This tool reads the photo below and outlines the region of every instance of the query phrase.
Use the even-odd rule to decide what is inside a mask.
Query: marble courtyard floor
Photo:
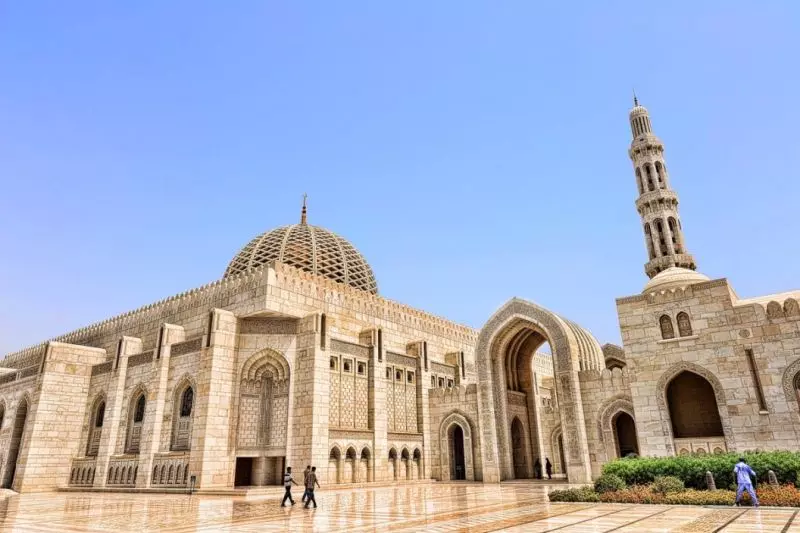
[[[378,531],[407,532],[490,532],[494,531],[537,532],[647,532],[664,531],[687,532],[800,532],[798,509],[754,509],[575,503],[547,503],[548,485],[532,483],[513,483],[498,485],[427,483],[379,488],[318,491],[319,509],[306,511],[299,505],[283,509],[279,507],[279,490],[251,497],[107,493],[77,493],[69,492],[17,495],[0,502],[0,532],[105,532],[109,531],[212,532],[318,531],[355,533]]]

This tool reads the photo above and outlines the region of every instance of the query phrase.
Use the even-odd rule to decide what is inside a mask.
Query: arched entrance
[[[24,430],[29,406],[27,398],[23,398],[20,402],[17,407],[15,415],[7,462],[6,463],[5,474],[3,478],[2,488],[12,488],[17,466],[18,457],[23,444]]]
[[[527,461],[527,450],[526,441],[524,433],[524,428],[520,420],[515,417],[511,425],[511,437],[513,449],[513,457],[515,478],[522,479],[529,477]]]
[[[627,412],[621,411],[616,414],[612,420],[612,424],[614,428],[614,432],[617,456],[620,457],[625,457],[632,453],[638,455],[639,451],[635,425],[633,418]]]
[[[448,439],[450,446],[450,450],[451,466],[450,471],[451,475],[450,479],[455,480],[466,480],[466,469],[464,447],[464,434],[463,430],[459,424],[453,424],[448,433]]]
[[[600,345],[591,334],[577,325],[533,303],[514,298],[491,317],[481,330],[476,347],[479,395],[478,402],[482,428],[487,428],[486,436],[492,438],[491,442],[483,442],[483,481],[494,482],[516,478],[511,426],[513,415],[518,413],[529,429],[525,444],[528,457],[544,457],[544,438],[538,424],[535,379],[532,362],[536,350],[546,342],[550,345],[553,358],[555,391],[558,398],[560,421],[564,436],[566,472],[570,481],[579,483],[592,481],[587,436],[578,373],[583,370],[602,370],[605,366]]]
[[[695,453],[712,453],[715,446],[725,436],[714,389],[710,382],[702,376],[693,372],[686,370],[677,374],[668,384],[665,392],[676,450],[678,454]]]
[[[287,359],[280,353],[269,349],[265,349],[254,354],[245,361],[240,372],[239,393],[236,414],[236,472],[242,472],[241,479],[245,479],[244,471],[251,470],[249,485],[260,486],[271,484],[280,484],[286,461],[286,448],[289,429],[288,421],[290,380],[290,369]],[[352,468],[347,472],[339,472],[340,480],[348,483],[352,475]]]

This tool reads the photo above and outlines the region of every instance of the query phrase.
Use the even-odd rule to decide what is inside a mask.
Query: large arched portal
[[[516,478],[514,446],[511,424],[515,415],[528,423],[528,438],[523,439],[527,464],[532,464],[538,458],[543,464],[546,450],[539,422],[539,406],[533,360],[536,350],[548,342],[552,351],[554,384],[564,438],[566,472],[570,481],[578,483],[591,481],[591,472],[585,422],[582,408],[580,384],[577,373],[582,370],[602,370],[605,366],[600,346],[591,334],[577,325],[533,303],[514,298],[491,317],[481,330],[476,349],[479,390],[479,415],[488,441],[482,446],[484,481],[493,482]]]
[[[724,432],[713,386],[703,377],[693,372],[687,370],[679,373],[670,381],[665,391],[676,450],[679,454],[694,453],[711,453],[715,451],[715,444],[724,439]]]
[[[240,480],[247,480],[249,485],[257,485],[280,484],[285,466],[288,429],[290,372],[289,365],[283,354],[267,349],[256,353],[246,360],[241,369],[238,408],[238,425],[236,435],[236,471]],[[248,469],[251,473],[248,479],[245,473]]]

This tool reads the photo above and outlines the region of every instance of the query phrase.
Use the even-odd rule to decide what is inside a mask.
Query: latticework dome
[[[226,270],[224,277],[228,277],[257,267],[274,260],[332,280],[374,294],[378,293],[377,283],[371,268],[360,252],[347,240],[323,228],[306,224],[305,206],[300,224],[285,226],[264,233],[251,240],[233,259]]]

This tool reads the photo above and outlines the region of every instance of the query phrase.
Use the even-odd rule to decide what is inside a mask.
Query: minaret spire
[[[634,107],[630,112],[629,118],[633,138],[629,151],[629,156],[633,163],[638,193],[636,206],[642,221],[649,261],[645,265],[645,273],[651,278],[670,267],[679,267],[695,270],[696,266],[693,256],[687,251],[678,210],[678,196],[671,188],[664,156],[664,146],[660,139],[653,134],[649,114],[646,108],[640,105],[634,91]]]
[[[300,224],[305,225],[307,224],[307,194],[304,193],[303,198],[303,203],[301,213],[301,219]]]

